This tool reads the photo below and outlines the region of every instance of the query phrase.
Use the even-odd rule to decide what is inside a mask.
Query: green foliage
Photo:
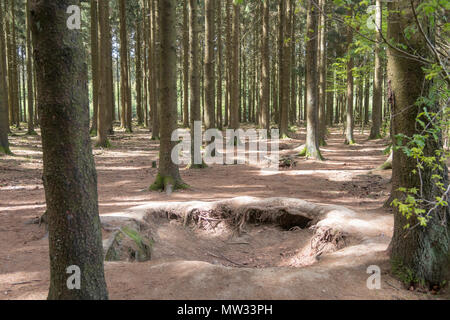
[[[403,227],[407,229],[419,226],[425,227],[429,221],[433,212],[440,208],[448,207],[448,201],[450,189],[444,173],[449,153],[443,149],[441,139],[450,125],[450,112],[447,104],[450,97],[450,93],[444,80],[439,77],[440,72],[435,72],[435,65],[430,68],[424,68],[426,75],[426,79],[433,80],[428,96],[424,96],[418,99],[415,106],[421,109],[416,118],[417,133],[410,137],[403,134],[398,134],[395,136],[396,144],[394,148],[401,151],[408,157],[416,160],[416,167],[411,173],[419,179],[420,183],[416,188],[406,188],[402,187],[397,190],[404,195],[399,199],[394,199],[391,205],[395,207],[408,221],[415,221],[414,227],[408,223]],[[435,199],[428,199],[424,193],[424,180],[425,171],[430,179],[434,187],[438,189],[440,195],[433,198]]]

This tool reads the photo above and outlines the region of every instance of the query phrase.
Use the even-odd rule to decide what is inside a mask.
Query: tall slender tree
[[[90,130],[91,134],[97,134],[97,129],[98,107],[99,103],[98,99],[99,93],[99,54],[98,27],[99,23],[98,16],[98,4],[97,0],[92,0],[90,6],[90,15],[91,31],[90,35],[91,39],[91,51],[92,89],[92,94],[93,118],[92,125]]]
[[[383,74],[381,58],[382,26],[382,0],[376,0],[376,29],[377,27],[375,50],[375,67],[373,85],[373,92],[372,115],[372,126],[370,135],[369,139],[376,139],[380,138],[380,133],[382,118],[382,92]]]
[[[0,4],[0,154],[9,154],[10,150],[8,138],[9,126],[8,94],[7,79],[6,54],[5,42],[4,38],[3,15],[3,10],[1,2]]]
[[[239,124],[240,90],[239,64],[240,32],[240,5],[237,3],[233,3],[232,28],[232,40],[231,49],[232,59],[230,69],[231,67],[231,88],[230,111],[230,127],[235,130],[239,128]]]
[[[314,0],[309,0],[307,4],[307,20],[306,25],[307,35],[305,67],[306,67],[306,101],[307,135],[305,148],[301,153],[312,159],[323,160],[319,148],[318,108],[317,93],[317,74],[318,24],[318,10],[313,3]]]
[[[351,51],[353,40],[353,30],[351,26],[348,26],[347,29],[347,83],[347,98],[346,119],[346,123],[345,144],[354,144],[354,136],[353,132],[354,128],[354,118],[353,114],[354,104],[354,80],[353,76],[354,60],[353,55]],[[348,15],[351,16],[353,15],[353,10],[349,9]]]
[[[125,0],[120,0],[119,4],[120,18],[120,46],[121,78],[121,106],[122,110],[121,115],[122,127],[126,129],[127,132],[132,132],[132,128],[131,117],[132,115],[131,92],[129,74],[128,44],[127,14],[127,8]]]
[[[216,0],[205,0],[205,48],[204,52],[205,56],[204,62],[205,88],[205,127],[208,129],[215,127],[215,69],[214,57],[215,45],[214,41],[215,39],[215,4]]]
[[[99,100],[97,126],[97,146],[102,147],[108,147],[110,144],[108,138],[108,134],[111,128],[111,120],[112,104],[110,82],[110,69],[111,67],[108,56],[112,55],[111,46],[111,32],[109,18],[109,1],[98,1],[99,31],[99,37],[100,41],[99,46]]]
[[[161,79],[161,93],[159,97],[161,101],[161,106],[165,106],[161,110],[161,140],[159,158],[159,168],[156,180],[150,187],[151,190],[164,190],[169,191],[184,187],[184,185],[181,179],[178,166],[171,159],[172,150],[176,143],[171,140],[172,132],[177,128],[177,73],[176,32],[176,0],[160,0],[160,27],[161,53],[160,57],[161,69],[164,70],[164,75]]]
[[[187,128],[189,125],[189,21],[188,4],[188,0],[183,0],[183,126]]]
[[[261,37],[261,55],[262,59],[261,76],[260,98],[261,110],[261,125],[264,129],[268,130],[270,125],[270,117],[269,113],[270,101],[270,49],[269,45],[270,37],[269,12],[269,5],[268,1],[263,1],[262,6],[262,17],[263,19]]]

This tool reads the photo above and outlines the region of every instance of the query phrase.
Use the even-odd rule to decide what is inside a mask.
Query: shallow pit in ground
[[[309,203],[298,199],[278,198],[265,199],[247,198],[237,198],[229,200],[214,202],[159,203],[139,208],[128,217],[140,222],[135,224],[142,234],[152,239],[152,247],[151,260],[164,261],[203,261],[224,266],[253,268],[284,267],[290,266],[295,267],[310,265],[316,262],[325,253],[337,251],[348,245],[348,234],[323,223],[328,212],[340,210]]]
[[[199,228],[194,225],[186,226],[178,219],[169,220],[161,218],[155,220],[152,233],[154,241],[152,260],[176,261],[174,260],[201,261],[233,267],[260,268],[282,266],[294,266],[299,264],[300,260],[304,261],[306,257],[301,257],[307,254],[311,239],[314,233],[311,229],[294,228],[289,231],[273,224],[248,224],[240,234],[231,231],[220,224],[210,229]]]

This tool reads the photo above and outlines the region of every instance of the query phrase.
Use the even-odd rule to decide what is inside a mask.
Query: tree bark
[[[391,244],[391,261],[394,268],[399,272],[406,272],[410,275],[411,281],[421,283],[431,288],[435,285],[441,286],[444,280],[448,281],[450,276],[450,211],[448,206],[439,206],[429,214],[430,219],[425,227],[420,226],[410,229],[403,228],[408,223],[413,227],[418,221],[414,214],[409,220],[395,208],[394,213],[394,233]],[[389,99],[392,110],[392,129],[393,143],[398,146],[395,136],[401,134],[411,137],[416,134],[421,134],[422,128],[417,124],[416,117],[427,108],[429,112],[438,112],[440,107],[436,104],[431,106],[416,103],[421,96],[428,96],[429,81],[424,78],[423,65],[389,47],[388,56]],[[393,160],[393,170],[391,198],[403,199],[403,195],[397,188],[417,188],[423,199],[433,202],[439,196],[443,194],[431,176],[435,173],[442,178],[443,187],[448,190],[448,170],[445,164],[435,170],[426,165],[421,171],[421,179],[418,174],[413,174],[413,170],[417,170],[417,161],[414,157],[408,156],[400,149],[394,147]],[[388,3],[389,16],[388,21],[388,39],[392,39],[393,43],[404,45],[409,53],[427,56],[426,50],[427,46],[421,35],[417,32],[407,39],[404,35],[404,29],[415,26],[410,1],[401,1]],[[425,139],[424,156],[436,157],[436,150],[443,150],[442,136],[435,140],[432,136]],[[432,127],[426,117],[421,117],[428,129]],[[415,8],[421,1],[413,1]]]
[[[172,150],[176,144],[176,142],[171,141],[172,132],[177,128],[177,68],[176,37],[176,0],[161,0],[160,4],[161,34],[160,32],[161,48],[160,62],[161,70],[164,70],[164,75],[161,79],[161,94],[159,95],[161,106],[165,106],[161,110],[161,138],[159,158],[159,168],[156,180],[150,188],[152,190],[166,190],[170,188],[173,190],[184,187],[181,179],[178,166],[172,161],[171,156]]]
[[[205,0],[205,58],[204,62],[205,88],[205,129],[215,128],[215,92],[214,51],[215,28],[214,17],[216,0]]]
[[[48,299],[108,299],[104,273],[101,228],[98,210],[97,180],[89,133],[89,107],[84,97],[88,89],[87,80],[83,74],[85,60],[80,31],[67,29],[66,23],[67,17],[66,10],[69,5],[79,4],[79,1],[70,0],[42,0],[32,2],[31,13],[32,31],[35,39],[34,58],[37,70],[39,105],[41,119],[43,154],[43,177],[47,207],[50,262],[50,286]],[[70,266],[78,266],[81,271],[81,286],[79,290],[70,290],[67,285],[68,277],[66,270]]]
[[[319,106],[319,145],[325,145],[326,131],[326,95],[327,85],[326,81],[327,69],[327,56],[326,37],[327,33],[326,26],[327,28],[326,13],[326,5],[325,0],[320,0],[319,4],[320,8],[319,40],[319,44],[318,73],[319,78],[318,82],[319,86],[318,94],[319,98],[318,102]]]
[[[351,47],[353,42],[353,31],[352,27],[348,26],[347,29],[347,52],[348,56],[347,67],[347,99],[346,122],[346,129],[345,144],[354,144],[354,137],[353,133],[354,127],[354,119],[353,115],[354,103],[354,83],[353,74],[354,60],[353,55],[351,51]],[[349,9],[349,16],[353,15],[352,9]]]
[[[233,3],[232,35],[232,50],[231,73],[231,90],[230,113],[230,127],[235,130],[239,128],[239,124],[240,90],[239,67],[239,53],[240,43],[239,39],[240,31],[240,5]]]
[[[98,5],[97,0],[92,0],[90,10],[91,32],[91,59],[92,81],[92,89],[93,111],[93,117],[92,126],[90,131],[92,134],[96,134],[97,130],[98,106],[99,104],[98,100],[99,92],[99,52],[98,29]]]
[[[377,42],[375,45],[375,63],[373,87],[372,122],[371,132],[369,139],[377,139],[381,137],[380,133],[382,118],[382,90],[383,80],[381,56],[381,44],[382,38],[380,34],[381,30],[382,22],[382,0],[376,0],[376,17],[377,33],[376,38]]]
[[[99,37],[100,41],[99,46],[99,53],[100,57],[99,64],[99,100],[97,126],[97,146],[102,147],[107,147],[110,145],[107,136],[109,132],[111,124],[111,95],[109,83],[109,71],[110,67],[109,63],[108,56],[112,55],[111,48],[111,35],[109,19],[109,1],[101,0],[98,4],[99,26]]]
[[[8,137],[9,127],[9,112],[8,107],[9,105],[7,81],[6,53],[4,33],[3,22],[3,12],[2,5],[0,2],[0,154],[9,154],[10,152]]]
[[[303,153],[309,158],[321,160],[322,158],[319,148],[319,143],[318,112],[317,89],[317,74],[318,24],[318,11],[312,2],[314,0],[309,0],[308,3],[306,28],[307,30],[306,57],[306,99],[307,105],[306,109],[307,117],[307,136],[305,149]]]
[[[183,0],[183,125],[185,128],[189,127],[189,21],[188,4],[188,0]]]
[[[263,18],[261,38],[261,57],[262,61],[261,78],[260,96],[261,114],[261,127],[269,131],[270,123],[270,117],[269,113],[270,101],[270,50],[269,46],[270,36],[269,13],[269,6],[268,1],[263,1],[262,5],[263,9],[262,18]]]
[[[132,132],[132,128],[131,117],[132,113],[131,96],[131,90],[129,84],[129,71],[128,48],[128,36],[126,16],[127,9],[126,8],[126,0],[120,0],[119,6],[120,16],[120,51],[121,73],[121,93],[122,117],[121,119],[122,123],[122,127],[126,129],[127,132]]]

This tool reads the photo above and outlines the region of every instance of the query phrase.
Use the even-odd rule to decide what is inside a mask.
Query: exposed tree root
[[[344,232],[328,227],[318,227],[314,226],[314,235],[311,241],[311,255],[319,256],[325,253],[335,252],[342,248],[346,246],[345,240],[347,236]]]
[[[381,170],[387,170],[392,169],[393,154],[392,151],[389,157],[378,169]]]

